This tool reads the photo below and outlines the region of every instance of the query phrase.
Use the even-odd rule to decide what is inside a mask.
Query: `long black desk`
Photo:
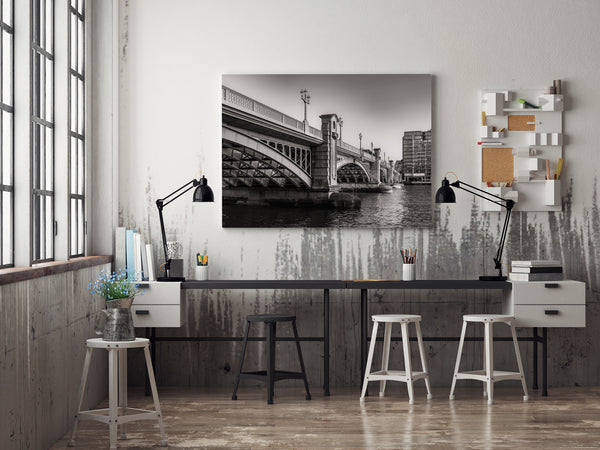
[[[330,339],[329,335],[330,319],[329,293],[330,289],[357,289],[361,291],[361,381],[364,376],[367,355],[369,314],[368,309],[368,289],[385,290],[392,289],[411,290],[512,290],[512,283],[504,281],[453,280],[425,280],[407,281],[385,280],[209,280],[207,281],[186,281],[181,283],[181,289],[189,290],[224,289],[314,289],[323,290],[323,337],[305,337],[301,340],[323,342],[324,358],[323,366],[324,374],[324,395],[329,396],[329,365],[330,353],[329,349]],[[537,390],[538,384],[537,377],[537,343],[543,343],[543,388],[542,395],[547,395],[547,367],[546,363],[547,347],[547,330],[543,328],[543,337],[538,336],[536,328],[533,328],[533,337],[519,339],[534,342],[534,375],[533,388]],[[240,337],[171,338],[165,337],[157,337],[152,329],[151,341],[153,350],[155,341],[183,340],[215,341],[232,340],[241,340]],[[460,337],[425,337],[424,340],[433,341],[458,341]],[[510,338],[495,338],[495,340],[510,340]],[[471,340],[482,340],[482,338],[467,338]]]

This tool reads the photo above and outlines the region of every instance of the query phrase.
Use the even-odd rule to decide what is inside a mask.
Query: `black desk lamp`
[[[211,188],[208,186],[206,178],[203,175],[199,181],[194,179],[162,199],[158,199],[156,203],[159,213],[165,261],[165,277],[158,277],[156,281],[185,281],[185,277],[170,277],[170,270],[171,260],[168,256],[166,237],[163,216],[163,207],[167,205],[196,186],[193,196],[193,202],[214,202],[214,196]]]
[[[507,211],[501,236],[500,243],[496,256],[494,257],[495,267],[499,272],[499,276],[480,276],[479,279],[483,281],[504,281],[508,278],[502,275],[501,260],[503,250],[508,230],[509,221],[512,209],[514,205],[514,201],[509,199],[505,199],[473,186],[459,180],[451,183],[445,177],[442,181],[442,186],[436,191],[436,203],[456,203],[455,193],[450,186],[456,187],[464,190],[474,195],[496,204],[507,209]],[[468,187],[463,187],[463,185]]]

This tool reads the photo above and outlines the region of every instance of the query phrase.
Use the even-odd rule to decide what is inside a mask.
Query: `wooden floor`
[[[530,393],[530,402],[523,402],[521,389],[496,385],[494,405],[488,406],[480,388],[457,387],[456,400],[448,401],[448,389],[433,389],[434,399],[427,401],[424,389],[417,389],[414,406],[408,404],[405,386],[389,386],[384,399],[377,396],[377,388],[373,382],[370,397],[360,404],[358,389],[333,389],[331,397],[323,397],[320,391],[313,389],[313,400],[306,401],[301,388],[275,388],[275,405],[266,405],[266,390],[241,385],[237,401],[231,401],[231,389],[160,388],[159,392],[170,448],[253,448],[270,446],[276,448],[441,448],[472,449],[499,448],[523,449],[536,448],[600,448],[600,388],[552,388],[549,397],[541,397],[539,392]],[[155,422],[146,421],[128,424],[128,440],[118,440],[118,446],[125,448],[151,448],[160,446],[160,435]],[[86,449],[108,448],[108,427],[100,423],[86,421],[79,424],[74,448]],[[141,390],[130,390],[129,406],[151,409],[151,397],[144,397]],[[67,448],[68,436],[64,436],[52,449]]]

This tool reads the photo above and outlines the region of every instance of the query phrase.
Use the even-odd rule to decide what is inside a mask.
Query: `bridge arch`
[[[338,164],[337,171],[337,181],[340,183],[370,183],[370,177],[368,171],[360,162],[356,161],[349,162],[345,161]]]

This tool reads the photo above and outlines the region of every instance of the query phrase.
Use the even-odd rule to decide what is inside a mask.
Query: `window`
[[[32,210],[32,263],[52,260],[54,256],[54,237],[55,233],[54,210],[54,56],[54,0],[32,0],[31,29],[31,111],[32,121],[31,126]]]
[[[13,126],[14,110],[13,98],[14,94],[14,60],[13,56],[14,46],[13,14],[13,0],[0,0],[0,143],[0,267],[8,267],[13,265],[13,243],[14,239],[13,226],[13,203],[13,182],[14,130]]]
[[[68,143],[69,163],[69,252],[69,257],[83,256],[85,252],[85,241],[84,237],[85,227],[85,159],[84,135],[85,129],[85,56],[84,0],[70,0],[69,15],[69,80],[68,101],[69,115],[69,139]]]

